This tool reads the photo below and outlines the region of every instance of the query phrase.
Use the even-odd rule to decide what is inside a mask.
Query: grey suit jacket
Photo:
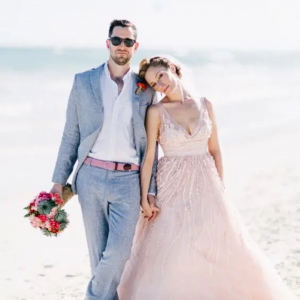
[[[52,179],[53,183],[58,183],[62,185],[66,184],[77,160],[78,162],[73,178],[72,185],[73,192],[76,194],[76,178],[79,170],[94,144],[102,128],[104,117],[104,111],[101,94],[100,77],[104,69],[104,64],[99,67],[76,75],[70,95],[67,108],[66,119],[63,135]],[[137,95],[135,93],[139,80],[137,74],[135,77],[132,95],[133,125],[134,139],[140,166],[142,166],[144,160],[147,144],[146,133],[144,124],[147,108],[156,100],[156,94],[153,89],[149,88]],[[156,187],[155,176],[157,168],[157,148],[156,151],[156,156],[152,172],[152,176],[148,192],[156,194]]]

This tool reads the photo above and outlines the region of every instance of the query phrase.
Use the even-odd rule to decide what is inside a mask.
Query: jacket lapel
[[[90,79],[92,88],[96,101],[98,104],[101,111],[103,112],[103,107],[102,96],[100,86],[100,77],[102,74],[104,68],[104,64],[101,65],[101,66],[95,69],[92,69],[90,73]]]
[[[139,111],[140,107],[140,102],[142,99],[143,92],[142,92],[138,95],[136,95],[137,84],[139,81],[139,77],[135,74],[134,76],[132,92],[132,118],[133,126],[134,138],[137,152],[139,157],[141,157],[142,145],[143,142],[142,139],[145,139],[146,134],[145,132],[144,121],[141,116]]]

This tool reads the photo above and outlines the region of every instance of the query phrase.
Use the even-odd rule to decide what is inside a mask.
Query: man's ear
[[[107,38],[106,43],[107,49],[110,49],[110,40],[108,39]]]
[[[137,41],[134,46],[134,51],[136,52],[139,46],[139,43]]]

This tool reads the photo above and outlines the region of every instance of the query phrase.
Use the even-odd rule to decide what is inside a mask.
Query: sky
[[[135,23],[139,32],[138,40],[141,47],[152,48],[195,49],[225,48],[247,50],[300,50],[300,0],[294,0],[159,0],[83,0],[0,0],[0,47],[34,47],[38,46],[60,48],[72,47],[97,48],[105,47],[109,24],[114,18],[128,19]]]

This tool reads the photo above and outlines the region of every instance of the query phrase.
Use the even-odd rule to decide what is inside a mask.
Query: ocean
[[[51,177],[62,133],[68,97],[75,73],[81,72],[100,65],[109,57],[106,49],[45,49],[0,48],[0,150],[1,172],[0,179],[1,193],[10,194],[15,184],[21,189],[28,186],[48,189],[51,184]],[[158,50],[140,49],[133,58],[133,66],[136,71],[140,60],[162,53],[171,54],[191,69],[198,94],[209,99],[215,107],[221,141],[225,148],[238,144],[251,142],[255,139],[263,138],[266,134],[271,135],[280,130],[289,130],[300,118],[300,53],[294,52],[211,50],[194,50],[177,52],[171,49]]]

